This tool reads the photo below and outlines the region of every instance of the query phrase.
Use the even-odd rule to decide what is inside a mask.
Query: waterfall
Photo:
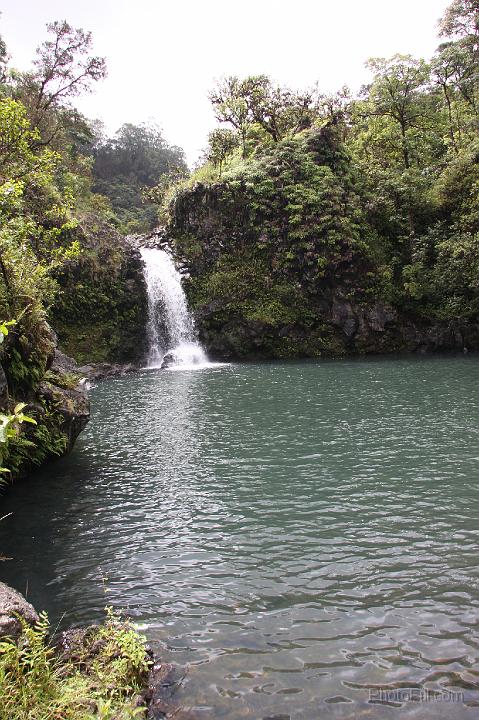
[[[145,280],[147,285],[148,315],[147,333],[149,348],[147,365],[151,368],[160,367],[189,367],[208,364],[207,356],[198,341],[193,319],[188,310],[186,299],[181,283],[181,278],[170,255],[164,250],[158,249],[142,248],[141,253],[144,265]]]

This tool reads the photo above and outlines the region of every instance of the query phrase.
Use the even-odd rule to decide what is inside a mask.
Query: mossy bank
[[[173,714],[175,709],[170,701],[171,689],[177,681],[173,667],[155,658],[146,641],[130,621],[119,616],[111,608],[107,608],[104,621],[98,625],[68,630],[52,636],[46,614],[39,614],[18,592],[0,582],[0,693],[2,700],[0,707],[0,720],[89,720],[96,717],[105,720],[130,720],[144,718],[159,720]]]
[[[87,235],[82,243],[82,254],[63,264],[56,276],[60,290],[49,312],[50,321],[57,331],[61,348],[80,364],[101,363],[128,363],[139,364],[144,360],[147,350],[145,333],[147,310],[146,291],[140,252],[110,227],[105,227],[91,235]]]
[[[479,350],[479,320],[475,280],[477,268],[477,213],[470,208],[477,205],[476,185],[479,180],[479,151],[476,145],[436,176],[434,193],[418,207],[404,205],[396,210],[395,227],[384,217],[383,198],[374,198],[374,190],[365,181],[361,165],[344,140],[344,126],[337,120],[263,147],[208,182],[192,179],[176,190],[169,208],[168,234],[175,254],[186,270],[185,289],[196,316],[201,339],[212,356],[222,358],[338,357],[348,354]],[[409,220],[414,223],[414,236],[408,228]],[[458,244],[458,233],[463,232],[463,242]],[[454,208],[449,199],[456,193]]]

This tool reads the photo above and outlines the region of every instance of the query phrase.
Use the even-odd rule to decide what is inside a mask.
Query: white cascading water
[[[148,367],[196,368],[208,364],[208,359],[197,338],[194,322],[188,310],[186,299],[181,283],[181,277],[175,266],[171,256],[164,250],[159,249],[141,248],[141,254],[143,260],[148,302],[148,318],[147,333],[149,345]]]

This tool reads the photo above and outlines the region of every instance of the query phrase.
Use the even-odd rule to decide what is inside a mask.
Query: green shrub
[[[131,623],[120,619],[111,609],[107,609],[107,617],[102,625],[79,632],[73,650],[64,656],[48,642],[49,624],[46,614],[41,614],[39,623],[33,628],[24,623],[22,636],[17,643],[8,640],[0,643],[0,720],[130,720],[145,716],[145,707],[138,704],[138,696],[145,684],[150,664],[145,647],[145,639],[138,634]]]

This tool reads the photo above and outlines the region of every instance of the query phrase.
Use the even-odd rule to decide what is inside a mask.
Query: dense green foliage
[[[186,172],[186,165],[183,151],[179,148],[167,144],[158,128],[145,124],[138,126],[126,124],[119,129],[114,138],[98,140],[92,150],[94,158],[93,172],[95,181],[94,189],[108,197],[114,211],[118,229],[125,233],[140,233],[153,229],[158,222],[156,205],[147,197],[147,191],[157,185],[162,176],[175,172]]]
[[[54,345],[52,334],[45,321],[45,311],[54,300],[58,288],[52,273],[64,263],[78,254],[77,221],[72,214],[72,196],[68,169],[62,167],[59,153],[40,144],[40,129],[31,129],[25,106],[8,96],[0,100],[0,193],[2,199],[0,209],[0,317],[16,321],[1,347],[1,360],[7,386],[2,388],[2,405],[7,417],[16,414],[14,408],[20,400],[30,403],[35,399],[37,409],[32,411],[38,421],[41,415],[44,421],[29,429],[27,433],[21,432],[18,423],[14,423],[15,432],[8,437],[2,447],[2,463],[14,477],[27,465],[38,464],[50,455],[58,455],[65,449],[67,442],[62,430],[62,422],[55,417],[55,408],[35,395],[52,356]]]
[[[105,59],[89,55],[92,35],[63,21],[48,25],[49,39],[39,46],[32,71],[22,72],[9,68],[4,44],[0,102],[0,320],[21,318],[4,347],[4,364],[9,385],[23,400],[48,369],[54,343],[44,320],[52,324],[64,349],[81,362],[139,362],[143,356],[146,302],[139,256],[122,240],[121,233],[149,230],[157,223],[156,205],[144,195],[168,173],[184,173],[186,169],[182,149],[169,146],[155,126],[125,124],[111,140],[103,135],[99,123],[90,123],[73,107],[72,100],[106,75]]]
[[[23,73],[8,67],[5,44],[1,44],[0,109],[0,320],[9,331],[0,348],[0,404],[9,432],[1,447],[2,464],[15,476],[55,455],[62,455],[69,444],[65,418],[75,410],[75,396],[62,393],[62,389],[73,390],[77,383],[62,372],[50,373],[57,341],[48,323],[54,326],[64,347],[81,361],[138,361],[142,358],[146,302],[139,258],[123,241],[117,230],[123,223],[107,197],[95,192],[94,155],[99,147],[94,129],[71,104],[73,99],[105,75],[105,59],[90,56],[91,34],[59,21],[48,26],[50,38],[39,47],[32,70]],[[37,423],[31,427],[14,416],[19,403],[27,403],[27,412]],[[158,162],[145,179],[145,187],[158,181],[164,169]],[[150,162],[147,151],[135,166],[139,179],[144,162]],[[132,148],[125,150],[124,163],[135,152]]]
[[[149,661],[145,648],[144,640],[128,622],[122,621],[109,610],[106,621],[100,626],[77,632],[77,636],[72,638],[70,651],[66,655],[51,645],[48,638],[49,626],[45,614],[34,629],[24,623],[23,634],[18,642],[6,640],[0,643],[0,694],[2,698],[0,720],[21,720],[54,718],[58,720],[89,720],[96,717],[105,720],[131,720],[135,718],[145,717],[145,706],[138,703],[138,697],[142,690],[148,673]]]
[[[426,348],[479,348],[479,137],[479,6],[475,0],[454,0],[440,24],[442,43],[430,62],[404,55],[371,59],[367,65],[373,77],[356,99],[345,88],[332,98],[314,92],[296,93],[276,87],[264,76],[225,79],[210,95],[218,118],[225,126],[212,132],[204,164],[169,195],[169,227],[175,251],[189,269],[188,293],[197,312],[203,339],[216,354],[284,356]],[[432,328],[431,338],[424,340],[427,328]]]
[[[146,322],[146,300],[141,261],[138,253],[130,248],[111,227],[96,232],[90,242],[83,243],[81,255],[73,261],[64,263],[57,276],[61,286],[61,291],[51,309],[49,315],[64,351],[80,363],[123,362],[140,362],[146,354],[145,326]]]

